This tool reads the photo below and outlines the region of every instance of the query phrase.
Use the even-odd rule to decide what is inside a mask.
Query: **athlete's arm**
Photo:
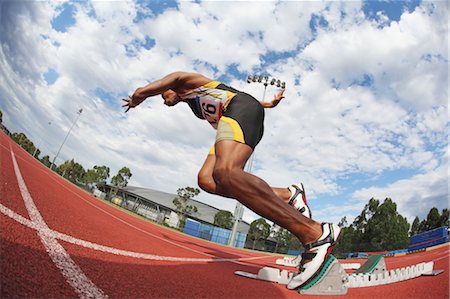
[[[269,102],[266,102],[260,101],[261,105],[265,108],[272,108],[278,105],[280,101],[284,98],[284,93],[285,89],[283,89],[276,95],[274,95],[274,99]]]
[[[150,83],[142,87],[137,88],[133,95],[127,98],[122,100],[126,102],[122,107],[126,107],[126,112],[131,108],[135,107],[141,103],[149,97],[161,94],[167,90],[170,89],[178,93],[179,92],[181,93],[198,87],[210,82],[211,80],[200,74],[183,72],[180,71],[169,74],[164,77],[160,79]]]

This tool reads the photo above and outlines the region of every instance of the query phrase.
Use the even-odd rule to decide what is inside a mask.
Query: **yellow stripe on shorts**
[[[217,132],[216,141],[226,139],[231,139],[241,143],[245,143],[243,131],[237,121],[233,119],[228,117],[222,116],[220,119],[218,128]],[[229,137],[229,131],[231,128],[232,134],[232,138]],[[226,124],[230,127],[226,129],[223,125]],[[221,122],[224,122],[222,123],[222,129],[221,127]]]
[[[215,145],[213,145],[210,150],[208,154],[209,155],[215,155]]]

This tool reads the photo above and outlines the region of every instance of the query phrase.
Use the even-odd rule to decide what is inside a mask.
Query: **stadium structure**
[[[171,216],[177,213],[177,209],[173,202],[177,195],[146,188],[131,186],[120,188],[110,185],[105,185],[103,188],[104,195],[96,195],[103,198],[113,203],[144,217],[161,224],[169,224]],[[214,225],[214,217],[220,210],[210,205],[191,199],[187,204],[197,207],[197,212],[190,214],[188,217],[203,224]],[[243,234],[247,234],[249,229],[249,224],[244,221],[239,221],[237,231]]]

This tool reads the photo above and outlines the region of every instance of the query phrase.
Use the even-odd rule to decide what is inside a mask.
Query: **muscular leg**
[[[213,174],[214,166],[216,162],[216,155],[208,155],[198,175],[198,183],[201,189],[209,193],[217,194],[217,187],[215,182],[213,178]],[[291,192],[286,188],[281,188],[271,187],[272,191],[277,195],[277,197],[286,203],[288,203],[291,196]]]
[[[252,150],[248,145],[229,140],[223,140],[216,143],[215,148],[216,157],[213,169],[213,179],[215,183],[215,193],[228,197],[236,199],[256,213],[287,229],[297,237],[305,244],[315,241],[321,236],[322,232],[321,224],[302,215],[287,205],[278,197],[267,183],[254,175],[243,171],[246,162],[250,157]],[[213,161],[207,159],[206,163],[213,163]]]

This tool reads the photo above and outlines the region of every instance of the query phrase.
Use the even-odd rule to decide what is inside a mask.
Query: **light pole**
[[[36,154],[38,150],[38,149],[36,146],[34,153],[33,152],[33,157],[39,160],[38,157],[35,157]],[[49,127],[51,124],[51,122],[48,122]],[[42,144],[42,138],[39,138],[41,142]]]
[[[286,84],[285,82],[281,82],[281,80],[272,77],[270,80],[269,76],[255,75],[249,75],[247,79],[247,83],[256,83],[263,84],[264,88],[262,100],[264,103],[267,87],[269,84],[276,87],[284,89]],[[238,224],[242,219],[243,214],[244,210],[244,206],[238,201],[237,201],[234,214],[234,222],[231,234],[228,245],[234,247],[234,242],[236,238]],[[245,172],[251,173],[253,161],[254,154],[252,154],[247,162],[245,166]]]
[[[66,136],[59,149],[52,162],[50,170],[51,169],[53,169],[54,164],[63,146],[72,130],[79,118],[83,110],[81,108],[77,113],[78,115],[73,123]]]

